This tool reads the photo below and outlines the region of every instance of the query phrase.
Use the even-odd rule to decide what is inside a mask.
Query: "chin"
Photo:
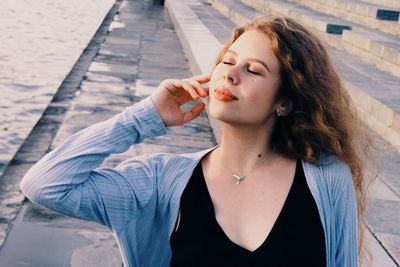
[[[234,112],[225,108],[219,107],[215,107],[212,105],[209,106],[209,111],[208,113],[210,117],[216,120],[226,123],[230,124],[231,123],[235,123],[239,122],[237,120],[238,116],[234,114]]]
[[[209,103],[209,107],[208,112],[209,117],[219,121],[230,125],[243,126],[245,125],[250,126],[250,125],[255,126],[259,126],[263,127],[271,121],[274,117],[274,113],[271,113],[271,115],[266,117],[261,114],[258,114],[250,112],[241,112],[237,109],[222,105],[214,105],[217,103]]]

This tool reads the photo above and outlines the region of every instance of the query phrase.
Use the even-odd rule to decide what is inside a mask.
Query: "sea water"
[[[92,0],[88,1],[76,0],[0,0],[0,24],[1,28],[0,41],[0,176],[20,146],[27,137],[49,103],[60,85],[94,35],[107,13],[116,0]]]

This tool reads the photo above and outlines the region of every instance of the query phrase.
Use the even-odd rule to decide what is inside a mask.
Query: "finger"
[[[195,89],[187,80],[183,80],[182,83],[182,87],[191,95],[193,99],[199,99],[201,96],[199,94]]]
[[[193,79],[189,79],[191,80],[186,80],[196,89],[197,93],[203,97],[207,97],[208,95],[208,91],[203,88],[200,84],[200,83]]]
[[[176,100],[176,101],[179,105],[180,106],[188,102],[193,101],[193,99],[191,95],[187,92],[185,90],[185,94],[184,94],[177,99]]]
[[[196,99],[196,92],[193,91],[195,90],[190,90],[190,85],[184,85],[184,80],[174,79],[170,79],[169,82],[171,86],[167,87],[167,89],[171,95],[175,96],[175,101],[180,104],[180,105],[193,100],[194,99]]]
[[[204,109],[205,105],[204,103],[199,103],[190,110],[183,113],[183,123],[186,123],[198,117],[203,109]]]
[[[182,88],[182,81],[178,79],[169,79],[164,81],[166,82],[164,86],[170,94],[176,97],[180,97],[181,95],[180,91]]]

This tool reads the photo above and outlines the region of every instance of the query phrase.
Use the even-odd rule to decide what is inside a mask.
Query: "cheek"
[[[274,100],[279,90],[279,80],[277,79],[272,78],[270,79],[265,80],[262,82],[258,83],[254,83],[254,87],[258,89],[254,90],[258,93],[256,94],[261,94],[265,97],[262,98],[269,100],[268,101]]]
[[[214,68],[214,69],[211,74],[210,81],[210,85],[213,84],[215,84],[221,77],[222,71],[221,64],[220,64],[218,65]]]
[[[272,83],[253,83],[249,85],[253,88],[250,90],[243,91],[243,94],[246,94],[245,97],[247,104],[251,105],[258,108],[262,113],[270,109],[274,106],[278,88],[275,83],[271,84]]]

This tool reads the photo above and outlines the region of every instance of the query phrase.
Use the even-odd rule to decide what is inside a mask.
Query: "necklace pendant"
[[[245,176],[239,176],[234,174],[233,176],[237,185],[239,185],[240,184],[243,179],[244,181]]]

